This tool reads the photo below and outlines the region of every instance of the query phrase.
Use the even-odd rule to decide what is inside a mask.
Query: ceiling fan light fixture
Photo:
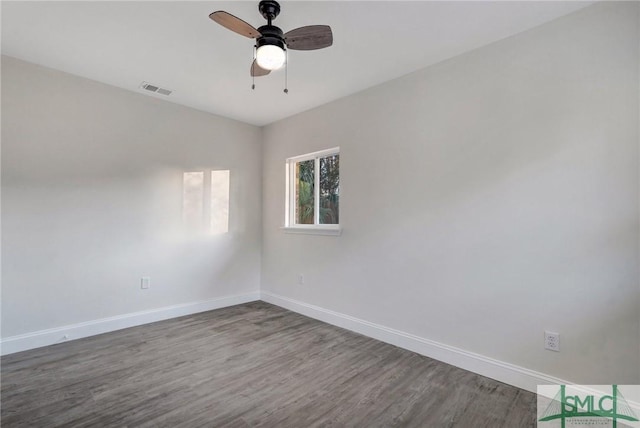
[[[266,44],[258,47],[256,54],[256,61],[259,66],[264,69],[269,71],[280,69],[284,65],[286,57],[284,49],[277,45],[270,44]]]

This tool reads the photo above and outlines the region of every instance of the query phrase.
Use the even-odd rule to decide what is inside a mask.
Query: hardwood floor
[[[1,357],[1,427],[233,427],[414,427],[511,428],[535,426],[535,395],[429,358],[317,321],[263,302],[246,304],[156,323]]]

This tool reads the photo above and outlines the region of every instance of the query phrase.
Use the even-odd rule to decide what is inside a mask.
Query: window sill
[[[331,236],[340,236],[342,231],[341,227],[320,227],[316,226],[308,227],[294,226],[296,227],[280,227],[285,233],[298,234],[318,235]]]

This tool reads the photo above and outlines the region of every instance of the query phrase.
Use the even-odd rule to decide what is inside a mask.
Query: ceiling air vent
[[[167,96],[171,94],[172,92],[173,91],[167,89],[161,88],[155,85],[153,85],[147,82],[142,82],[139,87],[148,91],[156,93]]]

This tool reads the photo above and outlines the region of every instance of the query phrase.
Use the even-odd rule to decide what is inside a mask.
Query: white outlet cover
[[[544,334],[545,341],[544,342],[545,349],[557,352],[560,352],[560,334],[555,332],[545,331]]]
[[[141,280],[141,289],[149,289],[150,287],[150,277],[142,277]]]

